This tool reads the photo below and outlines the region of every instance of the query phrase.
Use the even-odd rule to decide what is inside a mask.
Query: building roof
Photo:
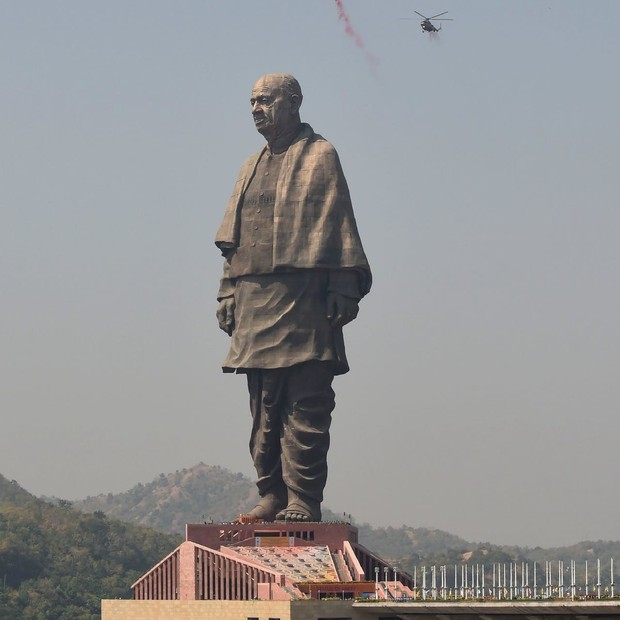
[[[341,581],[329,549],[325,544],[316,546],[272,547],[257,547],[235,546],[227,547],[232,551],[257,564],[265,566],[286,576],[295,582],[308,582]]]

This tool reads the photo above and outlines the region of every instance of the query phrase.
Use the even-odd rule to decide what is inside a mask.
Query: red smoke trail
[[[340,20],[344,21],[346,34],[353,38],[356,45],[360,48],[364,50],[366,58],[370,65],[371,71],[374,75],[377,62],[376,58],[365,49],[364,42],[360,35],[356,32],[351,23],[351,21],[345,9],[343,0],[335,0],[339,18]]]
[[[343,0],[335,0],[337,8],[338,14],[339,19],[344,21],[345,25],[345,31],[348,35],[352,37],[358,47],[364,49],[364,43],[360,35],[356,32],[351,23],[351,21],[344,7]]]

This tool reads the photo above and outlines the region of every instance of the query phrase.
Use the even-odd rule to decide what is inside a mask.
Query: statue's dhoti
[[[327,454],[330,442],[329,433],[332,412],[335,406],[334,393],[331,386],[334,374],[333,364],[328,362],[310,361],[287,368],[267,369],[246,369],[253,425],[250,441],[250,449],[258,476],[257,485],[261,497],[273,496],[282,507],[298,506],[300,512],[308,514],[309,520],[321,520],[320,506],[327,477]]]

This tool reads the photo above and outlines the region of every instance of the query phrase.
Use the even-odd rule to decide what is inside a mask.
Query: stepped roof
[[[339,581],[340,579],[329,549],[325,544],[315,546],[279,547],[260,547],[232,546],[228,549],[253,562],[285,575],[295,582],[310,582]]]

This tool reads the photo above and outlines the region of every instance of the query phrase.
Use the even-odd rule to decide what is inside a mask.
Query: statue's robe
[[[241,371],[251,368],[282,368],[309,361],[333,362],[334,374],[342,374],[348,370],[341,328],[333,328],[327,320],[325,300],[329,291],[360,300],[371,287],[371,274],[357,229],[348,188],[337,153],[331,144],[305,124],[285,154],[271,156],[267,147],[248,159],[243,165],[216,238],[216,244],[225,256],[224,269],[218,299],[235,296],[235,328],[232,335],[230,352],[223,364],[224,372]]]

